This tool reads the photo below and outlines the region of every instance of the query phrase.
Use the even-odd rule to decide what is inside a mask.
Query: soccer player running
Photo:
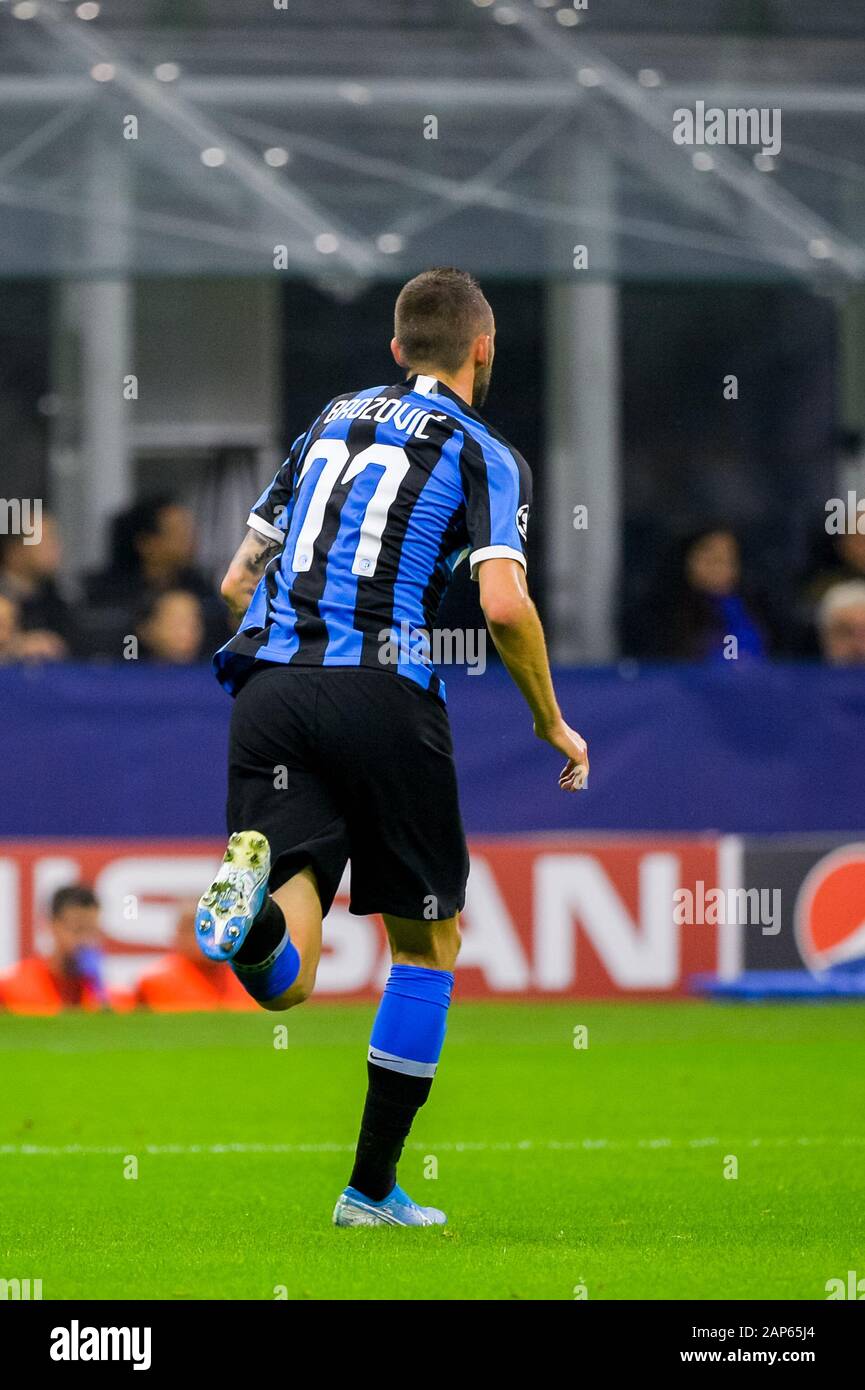
[[[456,269],[430,269],[408,282],[397,297],[392,351],[407,380],[337,396],[292,446],[288,458],[249,515],[247,535],[223,580],[222,594],[241,622],[237,633],[213,658],[218,679],[235,698],[229,746],[228,847],[218,877],[199,902],[196,937],[206,957],[227,962],[250,995],[268,1010],[286,1010],[306,1000],[314,987],[323,925],[349,859],[351,863],[351,913],[383,915],[394,961],[374,1023],[368,1054],[368,1087],[353,1170],[333,1214],[336,1225],[442,1225],[444,1213],[415,1203],[396,1183],[397,1164],[417,1111],[429,1095],[445,1036],[468,868],[443,683],[429,661],[429,633],[455,566],[467,556],[493,642],[531,710],[535,733],[567,759],[558,783],[567,792],[584,788],[589,767],[585,741],[565,722],[556,700],[539,616],[526,588],[524,547],[532,481],[526,462],[477,412],[485,401],[493,363],[495,328],[492,310],[473,277]]]

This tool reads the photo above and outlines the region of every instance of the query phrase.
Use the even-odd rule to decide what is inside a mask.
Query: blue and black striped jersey
[[[282,545],[260,582],[237,634],[215,654],[214,667],[220,682],[234,694],[255,660],[305,666],[369,666],[393,670],[444,698],[444,687],[429,658],[429,637],[441,599],[456,566],[467,554],[473,578],[482,560],[503,555],[525,564],[524,544],[531,495],[531,475],[525,460],[460,397],[437,379],[422,374],[398,384],[337,396],[292,446],[290,455],[250,512],[248,526]]]

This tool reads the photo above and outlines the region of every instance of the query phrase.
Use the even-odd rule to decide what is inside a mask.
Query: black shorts
[[[271,892],[306,865],[314,869],[325,914],[329,910],[347,863],[351,861],[351,911],[360,916],[379,912],[416,920],[444,920],[463,908],[469,858],[460,814],[449,721],[442,701],[398,674],[366,668],[296,667],[259,663],[236,697],[230,730],[228,830],[259,830],[269,839],[272,855]]]

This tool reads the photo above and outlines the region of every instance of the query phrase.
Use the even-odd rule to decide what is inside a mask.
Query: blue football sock
[[[281,941],[265,960],[256,964],[242,964],[234,960],[230,962],[232,970],[246,991],[259,1003],[270,1001],[286,991],[295,981],[300,971],[301,959],[286,929]]]
[[[373,1027],[368,1058],[374,1065],[416,1077],[434,1077],[444,1041],[454,976],[451,972],[404,964],[394,964],[391,969]]]

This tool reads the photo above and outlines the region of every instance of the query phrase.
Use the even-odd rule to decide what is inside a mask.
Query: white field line
[[[599,1139],[489,1142],[485,1141],[409,1142],[406,1148],[429,1153],[454,1152],[577,1152],[643,1150],[693,1149],[716,1147],[763,1148],[806,1147],[830,1144],[841,1147],[865,1145],[865,1135],[839,1137],[831,1136],[813,1136],[731,1139],[723,1141],[714,1137],[686,1139],[661,1137],[632,1140]],[[352,1154],[355,1145],[332,1143],[235,1143],[206,1144],[81,1145],[0,1144],[0,1157],[116,1156],[136,1153],[151,1156],[273,1155]]]

